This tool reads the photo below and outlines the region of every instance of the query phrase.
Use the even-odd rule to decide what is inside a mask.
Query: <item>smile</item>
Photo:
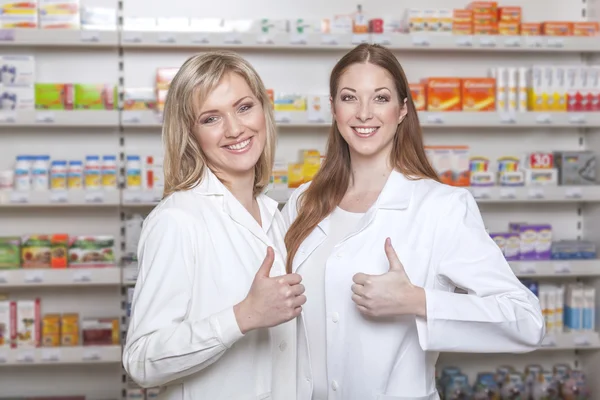
[[[362,137],[367,137],[371,136],[376,133],[379,128],[380,127],[352,127],[353,131],[358,135]]]
[[[242,152],[248,148],[251,142],[251,138],[249,138],[245,140],[231,145],[225,146],[224,147],[228,150],[234,152]]]

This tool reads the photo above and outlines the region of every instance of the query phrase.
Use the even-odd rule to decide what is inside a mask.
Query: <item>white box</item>
[[[35,95],[33,86],[9,86],[0,88],[0,110],[33,110],[35,105]]]
[[[309,122],[317,123],[321,123],[330,122],[332,118],[331,111],[329,96],[327,95],[307,95],[307,113]]]
[[[330,32],[328,33],[335,34],[345,35],[348,34],[352,34],[353,30],[353,21],[351,17],[347,15],[339,15],[333,17],[330,22]]]
[[[4,86],[18,85],[33,85],[35,82],[35,64],[34,57],[30,55],[3,55],[0,59],[1,66],[0,69],[1,76],[0,81]]]
[[[83,7],[81,10],[81,28],[85,30],[112,31],[117,30],[117,10],[113,8],[89,7]]]
[[[408,29],[409,33],[416,33],[423,32],[425,29],[424,10],[418,9],[408,9],[406,13],[406,17]]]
[[[16,315],[16,348],[31,348],[38,347],[41,335],[40,328],[41,321],[40,314],[40,303],[39,298],[35,300],[19,300],[15,303],[17,308]]]
[[[39,20],[40,28],[45,29],[80,29],[81,23],[79,4],[79,0],[39,0]]]
[[[191,18],[189,23],[190,31],[197,32],[213,33],[224,32],[225,30],[224,24],[224,20],[220,18]]]

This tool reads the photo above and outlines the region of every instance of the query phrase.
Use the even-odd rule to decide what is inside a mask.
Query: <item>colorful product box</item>
[[[16,305],[14,302],[6,300],[5,298],[0,298],[0,350],[6,349],[12,347],[12,333],[14,329],[12,327],[12,323],[16,320],[13,314],[16,313]]]
[[[0,28],[10,29],[17,28],[38,28],[38,6],[37,1],[30,1],[16,2],[13,0],[0,0],[0,8],[1,12],[0,17]]]
[[[289,163],[288,166],[288,184],[289,188],[297,188],[304,183],[303,170],[303,163]]]
[[[73,84],[38,83],[37,83],[35,85],[35,108],[39,110],[72,110],[73,108],[74,95],[73,90]]]
[[[425,25],[424,10],[418,9],[408,9],[407,12],[408,28],[410,33],[417,33],[425,31]]]
[[[570,22],[542,22],[542,34],[548,36],[571,36],[573,31],[573,24]]]
[[[596,157],[594,153],[590,151],[563,151],[554,153],[554,157],[558,174],[559,185],[573,185],[577,186],[592,185],[596,185]]]
[[[49,235],[29,235],[21,237],[21,256],[22,268],[49,268],[51,265],[51,241]]]
[[[61,332],[60,325],[60,315],[56,314],[48,314],[43,317],[42,322],[42,332],[41,347],[56,347],[60,346],[60,336]]]
[[[573,36],[597,36],[599,33],[599,22],[573,22]]]
[[[474,11],[475,12],[492,12],[496,15],[498,8],[498,3],[493,1],[476,1],[469,3],[466,8]]]
[[[21,263],[20,248],[20,237],[0,237],[0,269],[12,269],[19,268]]]
[[[0,57],[0,81],[3,86],[10,86],[14,85],[21,86],[30,86],[34,84],[35,80],[35,64],[34,57],[29,55],[4,55]]]
[[[427,109],[430,111],[462,111],[461,86],[461,78],[430,78],[423,81],[426,86]]]
[[[465,23],[458,23],[454,22],[453,25],[452,31],[453,35],[472,35],[473,33],[473,25],[471,22]]]
[[[462,91],[461,95],[462,99],[462,110],[468,112],[491,111],[495,111],[496,107],[496,80],[492,78],[466,78],[462,80]]]
[[[520,35],[520,25],[518,22],[500,21],[498,24],[498,33],[499,35],[510,36],[516,36]]]
[[[498,22],[506,22],[521,23],[522,15],[522,11],[521,7],[498,7]]]
[[[80,342],[79,318],[78,314],[63,314],[61,317],[61,346],[78,346]]]
[[[542,24],[540,23],[522,23],[520,27],[520,29],[521,35],[526,36],[538,36],[542,35]]]
[[[497,22],[492,24],[474,24],[473,27],[473,34],[476,35],[497,35],[499,30]]]
[[[114,110],[116,107],[115,103],[118,101],[118,95],[116,86],[107,84],[74,84],[75,102],[75,109],[80,110]]]
[[[125,88],[123,95],[123,109],[128,111],[135,110],[152,110],[156,109],[157,104],[156,97],[156,91],[152,88]]]
[[[472,24],[473,22],[473,12],[472,10],[462,9],[456,9],[454,10],[453,11],[453,23],[456,24]]]
[[[80,29],[80,23],[79,0],[39,0],[39,18],[40,28],[45,29]]]
[[[39,347],[41,340],[41,332],[40,325],[41,321],[40,314],[40,302],[39,298],[34,300],[18,300],[16,303],[16,312],[15,319],[13,326],[16,328],[13,332],[13,345],[17,348],[32,348]]]
[[[33,86],[5,86],[0,88],[0,109],[5,110],[34,110],[34,91]]]
[[[180,68],[171,67],[169,68],[158,68],[156,76],[156,86],[155,86],[157,90],[168,90],[171,82],[173,80],[179,69]]]
[[[420,83],[411,83],[409,85],[412,101],[417,111],[422,111],[426,110],[426,89],[424,84]]]

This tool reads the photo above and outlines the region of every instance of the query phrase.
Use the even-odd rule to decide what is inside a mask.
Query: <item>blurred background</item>
[[[381,43],[394,51],[405,70],[422,125],[429,158],[445,183],[469,187],[479,203],[487,228],[505,254],[513,270],[541,300],[548,333],[540,350],[524,355],[442,354],[438,363],[439,391],[444,398],[491,398],[487,391],[501,393],[502,398],[600,399],[600,339],[598,332],[600,273],[597,248],[600,243],[600,187],[597,181],[597,155],[600,151],[600,0],[506,0],[471,3],[467,0],[364,0],[360,5],[342,0],[254,1],[128,0],[1,0],[0,27],[0,398],[40,399],[154,399],[159,389],[142,390],[128,380],[121,366],[121,354],[136,277],[136,247],[143,219],[162,195],[161,112],[171,79],[185,58],[208,49],[232,48],[253,63],[271,93],[279,131],[276,163],[269,194],[283,204],[293,188],[310,179],[319,168],[331,119],[328,101],[328,81],[331,68],[343,54],[360,42]],[[509,397],[516,388],[522,397]],[[551,390],[556,397],[542,397]]]

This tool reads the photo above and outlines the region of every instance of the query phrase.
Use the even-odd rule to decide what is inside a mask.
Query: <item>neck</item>
[[[237,175],[214,174],[220,179],[233,195],[242,205],[245,208],[251,213],[254,208],[254,196],[253,192],[254,188],[254,170],[249,173]]]
[[[367,157],[362,157],[351,153],[351,165],[352,173],[350,185],[350,188],[361,191],[370,192],[374,191],[378,192],[382,190],[386,183],[393,169],[389,162],[389,157],[385,156]]]

